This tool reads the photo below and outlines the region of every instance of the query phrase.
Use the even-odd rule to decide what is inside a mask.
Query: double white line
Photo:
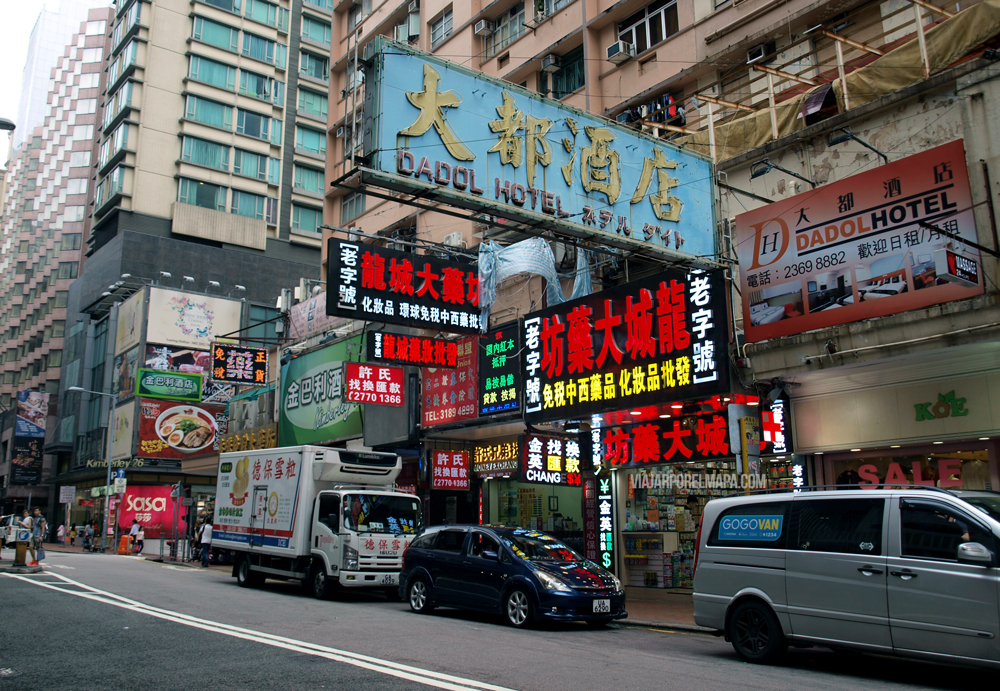
[[[410,666],[338,649],[199,618],[155,607],[89,586],[56,573],[49,572],[37,575],[58,580],[40,580],[29,575],[3,574],[8,577],[60,592],[95,601],[191,627],[240,639],[319,657],[434,687],[454,691],[513,691],[508,688]]]

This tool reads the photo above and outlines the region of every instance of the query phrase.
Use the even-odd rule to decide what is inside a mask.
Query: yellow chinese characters
[[[669,194],[671,188],[676,187],[679,183],[677,179],[669,177],[666,169],[674,169],[678,166],[675,161],[667,160],[662,150],[654,147],[653,158],[645,158],[640,179],[631,200],[631,204],[640,203],[648,193],[653,179],[653,172],[656,171],[657,187],[657,192],[649,196],[656,217],[662,220],[676,222],[680,220],[681,200]]]
[[[445,120],[444,107],[456,108],[462,101],[460,95],[453,91],[438,92],[440,74],[426,62],[424,68],[423,92],[406,92],[407,98],[412,105],[420,110],[418,117],[410,126],[400,131],[398,135],[415,137],[424,135],[432,126],[436,129],[449,153],[458,160],[467,161],[475,160],[475,156],[458,137]]]

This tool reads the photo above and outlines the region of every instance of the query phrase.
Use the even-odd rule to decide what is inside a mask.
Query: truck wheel
[[[509,592],[504,600],[504,612],[508,623],[517,628],[527,628],[531,624],[533,617],[533,608],[530,597],[527,592],[519,588],[514,588]]]
[[[430,588],[427,583],[423,578],[415,578],[410,584],[407,590],[408,600],[411,610],[419,614],[430,614],[435,608],[431,605],[430,592]]]
[[[332,585],[326,572],[325,567],[321,562],[313,565],[312,571],[310,576],[311,592],[314,597],[318,599],[329,599],[332,592]]]
[[[258,587],[262,584],[263,580],[260,575],[252,571],[249,557],[242,557],[237,565],[236,576],[238,585],[242,587]]]
[[[747,662],[762,664],[773,663],[785,653],[788,645],[776,616],[768,605],[756,600],[748,600],[738,605],[732,614],[729,632],[733,647],[739,656]]]

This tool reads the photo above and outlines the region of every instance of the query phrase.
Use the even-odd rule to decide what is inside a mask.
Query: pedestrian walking
[[[202,554],[202,565],[207,568],[209,565],[209,552],[211,547],[213,526],[210,519],[206,519],[205,523],[202,526],[200,533],[200,539]]]
[[[83,547],[89,551],[93,551],[94,526],[92,523],[88,523],[85,528],[84,536],[83,541]]]
[[[60,545],[65,543],[65,538],[66,530],[64,525],[60,525],[57,530],[57,541]]]
[[[40,561],[45,557],[42,543],[47,531],[47,522],[40,512],[39,508],[36,506],[30,519],[31,539],[29,549],[33,559],[29,565],[38,566]]]
[[[130,538],[130,546],[133,550],[136,544],[137,536],[140,530],[140,527],[136,519],[133,519],[129,534]]]
[[[69,544],[71,547],[75,547],[75,540],[77,536],[77,530],[75,525],[71,527],[69,533]]]
[[[141,555],[144,545],[144,528],[140,525],[137,533],[136,534],[136,554]]]

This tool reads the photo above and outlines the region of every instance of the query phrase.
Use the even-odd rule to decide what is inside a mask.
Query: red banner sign
[[[627,465],[632,466],[660,463],[674,463],[703,460],[724,457],[730,454],[727,415],[724,411],[705,415],[675,417],[651,423],[638,424],[608,428],[604,432],[605,449],[604,458],[607,466]]]
[[[175,499],[170,496],[174,487],[169,485],[159,485],[155,486],[130,486],[121,501],[118,516],[119,526],[124,533],[130,529],[133,518],[144,529],[146,539],[155,539],[172,534]],[[183,535],[186,531],[185,521],[186,509],[181,508],[179,516],[178,531]]]
[[[478,379],[478,354],[476,350],[479,338],[461,338],[457,343],[457,368],[449,370],[426,368],[422,369],[423,389],[422,426],[427,427],[477,418],[476,392]]]
[[[432,489],[445,490],[468,490],[470,486],[469,481],[469,460],[468,453],[463,451],[442,451],[434,450],[432,454]]]
[[[370,331],[366,338],[368,361],[383,361],[398,362],[431,367],[457,367],[457,342],[441,339]]]
[[[350,362],[345,364],[345,376],[348,402],[395,406],[404,406],[404,384],[405,372],[403,368]]]

